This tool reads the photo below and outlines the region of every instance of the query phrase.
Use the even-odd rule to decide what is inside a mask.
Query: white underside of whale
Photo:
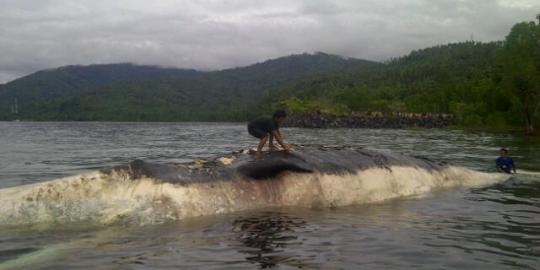
[[[461,167],[448,166],[439,171],[413,167],[393,166],[388,169],[374,168],[346,174],[296,173],[284,172],[275,179],[261,180],[248,180],[244,178],[183,185],[165,182],[150,178],[130,179],[127,174],[95,172],[30,185],[20,186],[0,190],[0,225],[44,224],[89,222],[100,224],[109,224],[123,222],[141,225],[159,223],[193,217],[280,206],[313,207],[320,208],[372,203],[399,198],[419,196],[435,191],[458,187],[479,187],[503,181],[510,177],[505,174],[480,172]]]

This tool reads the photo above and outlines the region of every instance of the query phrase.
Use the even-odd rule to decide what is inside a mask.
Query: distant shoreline
[[[391,129],[414,130],[436,129],[447,130],[458,130],[473,133],[483,132],[496,133],[508,133],[512,134],[517,133],[522,133],[524,129],[513,127],[507,127],[503,128],[499,127],[481,126],[473,127],[456,124],[437,127],[408,126],[400,127],[358,127],[336,126],[333,125],[321,127],[313,126],[301,126],[293,124],[290,120],[282,127],[287,128],[325,129]],[[62,120],[50,121],[52,120],[22,120],[18,121],[0,120],[0,123],[17,123],[21,124],[28,123],[76,123],[108,123],[131,124],[180,124],[184,123],[189,124],[227,124],[236,125],[245,124],[249,121],[110,121],[106,120],[94,121],[84,121]],[[289,119],[295,118],[294,122],[298,119],[296,115],[291,115]]]
[[[421,128],[443,128],[449,126],[457,125],[457,120],[453,115],[447,114],[417,113],[405,113],[401,112],[387,113],[376,112],[362,113],[353,113],[346,115],[338,115],[326,113],[316,110],[292,115],[286,119],[284,126],[292,127],[315,128],[382,128],[398,129]]]

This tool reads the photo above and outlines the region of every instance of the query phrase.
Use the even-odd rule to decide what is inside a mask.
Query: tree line
[[[476,126],[502,128],[511,128],[524,127],[527,134],[532,134],[539,123],[540,97],[540,14],[537,22],[524,22],[514,25],[504,41],[486,43],[470,41],[433,47],[412,52],[406,56],[390,60],[384,66],[356,72],[344,72],[290,84],[274,91],[272,96],[263,102],[268,110],[278,107],[285,108],[295,114],[311,110],[319,110],[337,115],[348,114],[352,112],[376,112],[389,113],[393,112],[446,113],[453,114],[458,120],[461,126]]]
[[[261,114],[266,114],[279,107],[295,113],[317,110],[336,115],[346,115],[356,112],[452,114],[462,127],[491,127],[505,129],[523,128],[531,135],[540,122],[540,14],[537,21],[517,23],[503,41],[485,43],[469,41],[416,50],[405,56],[392,59],[385,63],[346,58],[322,53],[296,55],[270,60],[247,67],[210,72],[135,66],[125,64],[65,67],[53,70],[39,72],[0,86],[0,120],[107,121],[245,121]]]

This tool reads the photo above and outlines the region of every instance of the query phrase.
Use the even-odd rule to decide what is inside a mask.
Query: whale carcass
[[[301,147],[290,153],[279,151],[267,152],[260,159],[256,159],[244,150],[208,161],[196,161],[188,163],[164,164],[136,160],[123,166],[30,185],[14,187],[0,190],[0,224],[12,224],[47,222],[74,222],[87,221],[100,223],[131,222],[140,224],[153,223],[192,217],[278,206],[315,207],[336,207],[348,205],[377,202],[395,198],[421,195],[433,190],[461,186],[480,186],[494,183],[506,179],[506,175],[480,172],[425,159],[361,149],[336,149]]]

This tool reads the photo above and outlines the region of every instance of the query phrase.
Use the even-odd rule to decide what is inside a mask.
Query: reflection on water
[[[533,265],[540,267],[538,259],[540,255],[540,182],[532,178],[523,177],[519,178],[514,177],[502,183],[479,189],[471,190],[466,199],[493,214],[487,215],[474,215],[457,217],[453,220],[447,220],[448,224],[452,224],[450,237],[462,239],[467,244],[459,247],[470,251],[485,252],[507,257],[500,261],[504,264],[522,269],[539,269]]]
[[[16,248],[0,250],[0,262],[7,261],[13,259],[14,259],[25,254],[31,253],[36,251],[40,249],[34,248],[29,247],[27,248]]]
[[[511,179],[502,183],[481,189],[472,190],[471,192],[480,196],[475,196],[472,200],[482,201],[485,200],[505,204],[512,204],[525,206],[531,206],[540,207],[540,182],[532,180],[533,181],[528,181],[518,180],[512,177]]]
[[[237,233],[238,239],[247,249],[241,249],[238,251],[247,255],[246,260],[260,266],[260,268],[269,268],[281,263],[289,265],[293,265],[300,266],[304,265],[303,259],[284,253],[284,248],[288,245],[294,245],[298,241],[298,237],[295,233],[297,229],[305,227],[306,222],[301,219],[278,213],[268,212],[256,216],[244,218],[240,218],[233,221],[233,231]]]

